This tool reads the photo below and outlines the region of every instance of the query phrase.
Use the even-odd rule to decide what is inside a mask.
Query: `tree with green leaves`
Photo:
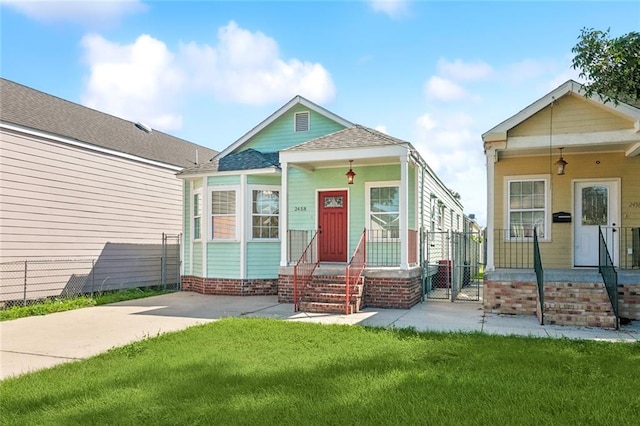
[[[579,76],[587,81],[585,85],[585,96],[590,97],[595,93],[599,94],[605,102],[640,104],[640,33],[634,32],[615,38],[610,37],[610,29],[602,31],[591,28],[583,28],[576,44],[571,51],[576,54],[573,59],[572,68],[581,70]]]

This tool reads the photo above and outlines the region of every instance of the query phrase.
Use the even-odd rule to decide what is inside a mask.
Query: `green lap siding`
[[[363,167],[358,167],[354,165],[353,169],[356,173],[355,184],[347,185],[345,175],[347,168],[318,169],[311,173],[293,168],[288,169],[289,197],[289,205],[288,212],[290,229],[299,230],[313,230],[317,225],[317,203],[316,198],[318,190],[348,190],[349,204],[349,253],[354,249],[366,225],[365,183],[396,181],[400,182],[400,164],[394,165]],[[408,225],[409,229],[415,229],[416,212],[415,191],[416,173],[414,168],[409,168],[409,176]]]
[[[281,175],[248,175],[247,180],[248,184],[252,185],[274,185],[281,186]]]
[[[280,259],[280,242],[251,242],[247,244],[247,279],[277,278]]]
[[[241,146],[239,151],[243,151],[251,148],[261,152],[277,152],[281,150],[318,137],[344,129],[343,126],[313,111],[302,105],[298,105],[287,112],[261,131],[250,140]],[[303,111],[310,111],[310,120],[309,131],[299,132],[294,132],[294,113]]]
[[[207,277],[224,278],[240,279],[240,243],[207,243]]]
[[[227,175],[225,176],[208,176],[207,181],[208,185],[235,185],[240,183],[240,175]]]
[[[198,242],[199,243],[193,243],[193,258],[191,274],[197,276],[202,276],[202,244]]]

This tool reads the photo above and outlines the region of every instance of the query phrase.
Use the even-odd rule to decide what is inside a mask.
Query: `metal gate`
[[[423,235],[423,295],[429,299],[438,299],[454,301],[480,301],[482,293],[483,274],[482,253],[483,241],[482,234],[478,232],[432,232],[426,231]]]

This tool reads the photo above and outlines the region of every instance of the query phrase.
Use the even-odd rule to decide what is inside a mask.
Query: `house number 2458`
[[[294,209],[295,212],[302,212],[307,210],[306,207],[307,206],[295,206]]]

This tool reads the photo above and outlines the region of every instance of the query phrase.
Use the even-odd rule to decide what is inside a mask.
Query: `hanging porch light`
[[[562,154],[562,150],[565,148],[559,148],[560,152],[560,156],[559,160],[555,163],[556,169],[557,167],[557,174],[560,175],[564,175],[565,173],[565,168],[568,163],[563,159]]]
[[[352,169],[352,164],[353,160],[349,160],[350,164],[350,166],[349,170],[346,174],[348,180],[348,184],[350,185],[354,183],[354,178],[356,174]]]

